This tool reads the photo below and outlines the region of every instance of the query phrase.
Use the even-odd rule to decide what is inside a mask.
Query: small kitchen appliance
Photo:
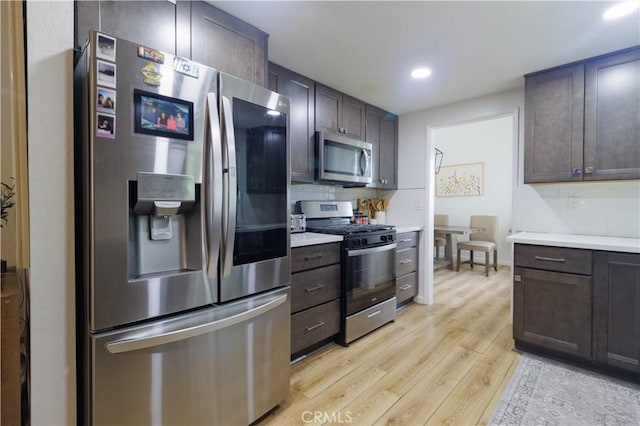
[[[291,214],[291,233],[304,233],[306,230],[306,217],[304,214],[298,213],[293,213],[295,214]]]
[[[304,213],[307,218],[307,231],[344,236],[341,251],[341,332],[338,340],[340,344],[347,346],[355,340],[395,319],[396,310],[395,283],[395,265],[396,233],[394,227],[390,225],[351,224],[351,218],[353,214],[352,203],[348,201],[297,201],[296,210]]]
[[[347,186],[364,186],[372,181],[372,153],[373,147],[371,143],[350,138],[342,134],[336,133],[327,129],[316,132],[317,146],[317,177],[319,181]]]

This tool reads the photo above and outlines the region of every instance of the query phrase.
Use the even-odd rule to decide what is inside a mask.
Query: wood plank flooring
[[[396,321],[360,339],[347,348],[336,345],[327,346],[292,366],[290,397],[275,410],[259,422],[264,425],[340,424],[367,425],[463,425],[486,424],[513,372],[518,354],[512,351],[513,343],[510,321],[510,267],[501,267],[487,278],[482,267],[464,271],[438,270],[434,277],[435,303],[430,306],[411,304],[399,312]]]

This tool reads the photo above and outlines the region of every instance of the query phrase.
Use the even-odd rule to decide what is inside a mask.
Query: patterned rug
[[[553,425],[566,426],[605,425],[640,425],[640,385],[630,383],[566,364],[524,353],[520,360],[508,385],[489,422],[490,425]]]

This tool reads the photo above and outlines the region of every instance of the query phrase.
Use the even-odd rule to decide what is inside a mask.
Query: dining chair
[[[478,232],[471,233],[469,241],[463,242],[458,242],[457,247],[457,266],[456,271],[460,271],[461,257],[461,250],[469,250],[470,254],[470,260],[462,263],[469,263],[472,269],[474,264],[474,251],[480,251],[485,253],[485,275],[488,277],[490,266],[489,262],[490,256],[490,252],[493,252],[493,267],[497,272],[497,246],[498,216],[484,216],[472,215],[470,218],[470,228],[475,229],[480,229]]]
[[[434,231],[434,249],[436,260],[440,258],[439,255],[439,247],[446,247],[446,240],[444,236],[438,236],[441,235]],[[436,214],[434,217],[434,226],[448,226],[448,215]]]

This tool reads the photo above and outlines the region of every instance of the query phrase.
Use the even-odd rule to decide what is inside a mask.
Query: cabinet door
[[[398,117],[393,114],[387,112],[384,116],[382,122],[380,141],[379,177],[382,181],[382,187],[386,189],[397,189],[397,149],[398,127]]]
[[[537,347],[567,354],[584,359],[591,359],[591,313],[592,277],[521,268],[514,268],[514,307],[513,330],[515,339]]]
[[[324,128],[339,132],[342,126],[341,124],[342,110],[342,94],[317,82],[315,85],[315,127],[316,131],[322,131]]]
[[[526,77],[525,83],[525,132],[524,183],[582,181],[583,153],[584,74],[584,66],[580,64]]]
[[[365,103],[357,99],[347,95],[343,95],[342,118],[341,125],[344,135],[361,140],[365,140]]]
[[[594,356],[597,361],[640,374],[640,255],[608,252],[594,252]]]
[[[366,186],[374,188],[397,189],[397,138],[398,120],[397,116],[371,105],[366,105],[366,125],[365,140],[373,145],[372,155],[373,159],[372,178],[372,183]]]
[[[366,105],[366,121],[365,140],[372,144],[372,183],[367,185],[368,187],[375,188],[382,187],[382,180],[380,177],[380,160],[381,156],[380,147],[380,142],[382,123],[384,115],[384,111],[371,105]]]
[[[314,182],[315,172],[314,166],[315,146],[314,115],[315,111],[315,89],[313,81],[305,77],[270,62],[269,67],[269,89],[289,97],[291,101],[290,114],[290,137],[291,181],[310,183]]]
[[[119,38],[173,54],[176,50],[176,6],[173,2],[125,1],[92,1],[83,1],[75,2],[76,8],[75,12],[77,25],[76,34],[76,46],[83,46],[87,39],[89,30],[95,29]]]
[[[584,156],[585,180],[636,179],[640,178],[640,47],[636,49],[587,62],[585,73],[585,117]]]
[[[191,2],[191,59],[258,85],[267,86],[267,34],[227,13],[204,2]]]

